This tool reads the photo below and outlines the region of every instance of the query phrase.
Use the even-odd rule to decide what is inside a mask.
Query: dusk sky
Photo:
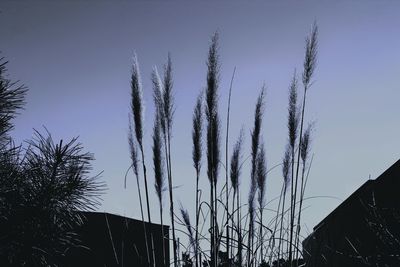
[[[180,202],[194,217],[195,187],[195,174],[191,159],[191,119],[196,97],[206,84],[206,61],[210,38],[215,31],[219,31],[220,41],[221,78],[219,92],[221,120],[225,127],[228,90],[233,70],[236,66],[232,97],[230,151],[243,124],[245,128],[245,157],[249,155],[250,135],[256,98],[263,84],[267,87],[265,116],[262,134],[266,147],[268,167],[281,163],[287,138],[286,124],[288,88],[294,69],[301,75],[304,56],[305,39],[315,20],[319,28],[318,64],[307,102],[306,121],[316,121],[312,144],[313,162],[305,197],[319,197],[306,200],[302,226],[305,234],[370,177],[375,178],[400,158],[400,29],[400,1],[106,1],[16,1],[0,0],[0,52],[9,62],[8,67],[11,80],[19,80],[29,88],[25,108],[15,121],[15,128],[12,134],[17,143],[32,138],[34,128],[44,133],[43,125],[51,132],[55,140],[78,136],[86,150],[95,154],[93,175],[104,170],[102,177],[109,187],[99,210],[140,219],[134,176],[129,172],[128,188],[124,189],[124,175],[130,163],[127,141],[132,56],[136,52],[140,64],[146,108],[145,119],[145,143],[153,216],[158,223],[158,203],[154,192],[151,155],[151,135],[154,115],[152,97],[151,70],[156,65],[161,72],[169,51],[172,57],[176,108],[173,127],[172,158],[176,203]],[[277,167],[267,178],[267,202],[279,195],[282,180],[281,169]],[[247,165],[241,176],[241,192],[245,201],[249,186],[249,169]],[[203,199],[208,199],[208,180],[205,173],[206,165],[204,160],[200,186],[205,191]],[[225,174],[221,167],[220,187]]]

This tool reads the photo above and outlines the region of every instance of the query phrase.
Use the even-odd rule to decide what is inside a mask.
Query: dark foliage
[[[99,197],[104,184],[98,183],[97,176],[93,177],[89,176],[93,156],[82,151],[83,147],[74,139],[64,145],[62,139],[58,144],[54,143],[50,135],[45,137],[36,131],[35,139],[29,142],[28,148],[23,155],[20,150],[12,149],[1,153],[0,168],[1,172],[0,179],[0,212],[1,216],[0,221],[1,240],[0,253],[0,262],[2,266],[56,266],[59,258],[63,255],[66,249],[79,242],[74,233],[74,229],[83,223],[84,219],[77,210],[84,211],[93,210],[99,203]]]
[[[84,218],[79,211],[87,211],[94,210],[99,204],[101,194],[105,185],[97,180],[98,176],[90,177],[92,154],[83,152],[83,147],[75,138],[65,144],[62,140],[56,144],[48,132],[45,136],[36,131],[33,140],[27,141],[27,148],[15,147],[7,132],[14,126],[11,121],[23,106],[26,89],[6,79],[6,62],[1,58],[0,69],[0,138],[1,142],[0,151],[0,266],[59,266],[59,262],[68,248],[79,243],[78,238],[75,233],[76,227],[83,223]]]
[[[14,82],[6,78],[7,74],[7,70],[6,66],[8,62],[2,57],[0,60],[0,146],[3,147],[9,140],[7,133],[13,128],[13,124],[11,122],[15,117],[18,113],[19,110],[23,108],[24,103],[24,99],[26,92],[26,88],[22,85],[18,84],[18,82]]]

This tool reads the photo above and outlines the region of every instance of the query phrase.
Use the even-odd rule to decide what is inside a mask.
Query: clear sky
[[[267,86],[266,110],[262,134],[265,141],[269,167],[281,162],[286,141],[287,90],[294,69],[301,73],[304,54],[304,39],[315,19],[320,29],[318,63],[313,86],[309,92],[306,121],[316,121],[311,151],[315,154],[306,196],[331,196],[336,198],[313,198],[305,202],[303,230],[311,229],[343,200],[368,179],[376,177],[400,158],[400,79],[400,2],[396,1],[158,1],[14,1],[1,0],[0,5],[0,49],[9,62],[10,78],[21,80],[29,89],[26,108],[16,120],[13,134],[18,142],[31,138],[34,129],[42,130],[45,125],[56,139],[78,136],[86,149],[95,154],[94,173],[103,171],[102,178],[109,187],[100,210],[140,218],[133,175],[129,175],[128,190],[123,188],[124,174],[130,163],[127,142],[127,137],[132,55],[136,51],[141,67],[144,95],[146,103],[145,140],[153,216],[158,222],[158,204],[154,192],[151,162],[150,140],[153,116],[150,75],[153,66],[163,67],[169,51],[172,55],[176,106],[172,141],[173,169],[176,203],[182,202],[194,217],[195,175],[191,160],[191,115],[196,97],[206,82],[206,59],[210,36],[217,30],[220,34],[221,80],[220,85],[220,109],[224,126],[228,88],[233,69],[237,68],[232,97],[232,122],[230,145],[234,143],[241,126],[245,126],[245,155],[249,154],[250,133],[256,97],[263,83]],[[282,180],[280,168],[269,175],[267,183],[267,202],[278,195]],[[242,195],[247,195],[249,184],[249,171],[246,167],[241,178]],[[201,186],[207,193],[208,179],[202,171]],[[221,181],[225,172],[221,169]],[[164,217],[169,221],[167,211]]]

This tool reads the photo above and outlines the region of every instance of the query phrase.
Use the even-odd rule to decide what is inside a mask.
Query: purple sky
[[[184,204],[194,217],[194,198],[195,175],[191,160],[191,116],[196,96],[205,85],[206,71],[206,59],[210,36],[218,29],[220,36],[221,81],[220,85],[220,110],[224,126],[228,87],[233,69],[237,67],[232,96],[232,122],[230,145],[234,143],[241,126],[245,126],[245,155],[249,154],[249,136],[256,97],[263,83],[267,84],[267,98],[263,131],[269,167],[281,162],[286,141],[287,90],[294,68],[301,72],[304,53],[304,39],[315,19],[318,23],[320,32],[318,64],[313,85],[309,92],[306,121],[316,121],[312,145],[315,155],[306,196],[332,196],[343,200],[368,179],[377,177],[400,157],[400,104],[400,56],[399,19],[400,1],[300,1],[256,1],[248,2],[228,1],[152,1],[14,1],[2,0],[0,4],[0,49],[9,62],[10,78],[20,80],[29,87],[26,108],[16,120],[13,135],[18,142],[31,138],[34,128],[42,130],[45,125],[56,139],[78,136],[86,149],[95,154],[94,173],[104,170],[103,177],[109,188],[100,210],[140,218],[133,176],[129,175],[128,190],[123,188],[124,173],[130,164],[127,143],[127,129],[129,107],[131,59],[136,51],[141,67],[145,101],[147,169],[151,169],[150,139],[153,115],[150,74],[154,65],[161,69],[169,51],[172,55],[176,106],[172,143],[174,184],[176,201]],[[305,201],[303,228],[305,234],[339,204],[339,200],[320,197]],[[281,172],[279,168],[267,178],[267,201],[277,196],[282,182]],[[158,205],[154,192],[152,173],[150,170],[153,216],[158,222]],[[248,191],[249,170],[246,166],[241,179],[243,200]],[[208,181],[203,171],[200,184],[205,191],[204,199],[208,199]],[[225,172],[221,169],[221,181]]]

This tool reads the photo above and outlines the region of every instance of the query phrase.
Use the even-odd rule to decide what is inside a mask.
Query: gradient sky
[[[18,143],[32,137],[34,128],[42,131],[45,125],[56,139],[78,136],[85,149],[95,154],[94,174],[103,170],[102,178],[109,187],[100,210],[140,218],[133,175],[129,175],[128,190],[123,188],[124,174],[130,163],[127,142],[127,136],[132,55],[136,51],[140,63],[146,107],[145,121],[147,165],[151,169],[150,139],[153,115],[150,74],[154,65],[161,69],[170,51],[173,60],[176,107],[172,144],[174,185],[179,186],[175,191],[175,200],[183,204],[194,217],[195,174],[191,160],[191,115],[196,97],[206,82],[206,59],[210,36],[217,30],[220,34],[221,80],[220,85],[220,111],[224,125],[228,88],[233,69],[237,67],[232,96],[232,123],[230,145],[234,143],[241,126],[245,125],[245,155],[249,154],[250,129],[252,125],[255,100],[263,83],[267,86],[266,110],[262,134],[265,141],[269,167],[281,162],[287,137],[286,116],[288,86],[295,67],[300,74],[304,55],[304,40],[314,20],[318,22],[320,32],[318,63],[313,86],[309,92],[306,121],[316,121],[311,150],[315,155],[306,193],[308,197],[319,196],[330,196],[335,198],[318,197],[305,201],[303,228],[306,233],[371,176],[375,178],[400,158],[400,79],[400,32],[400,1],[140,1],[14,1],[2,0],[0,4],[0,51],[9,61],[10,78],[23,82],[29,89],[26,108],[16,120],[13,135]],[[269,175],[267,185],[267,201],[277,196],[282,182],[281,172],[279,167]],[[149,172],[153,217],[158,221],[158,205],[154,192],[152,172]],[[249,187],[249,171],[247,167],[242,174],[242,195],[246,195]],[[208,189],[208,181],[203,171],[201,179],[201,188]],[[221,181],[225,172],[221,169]]]

